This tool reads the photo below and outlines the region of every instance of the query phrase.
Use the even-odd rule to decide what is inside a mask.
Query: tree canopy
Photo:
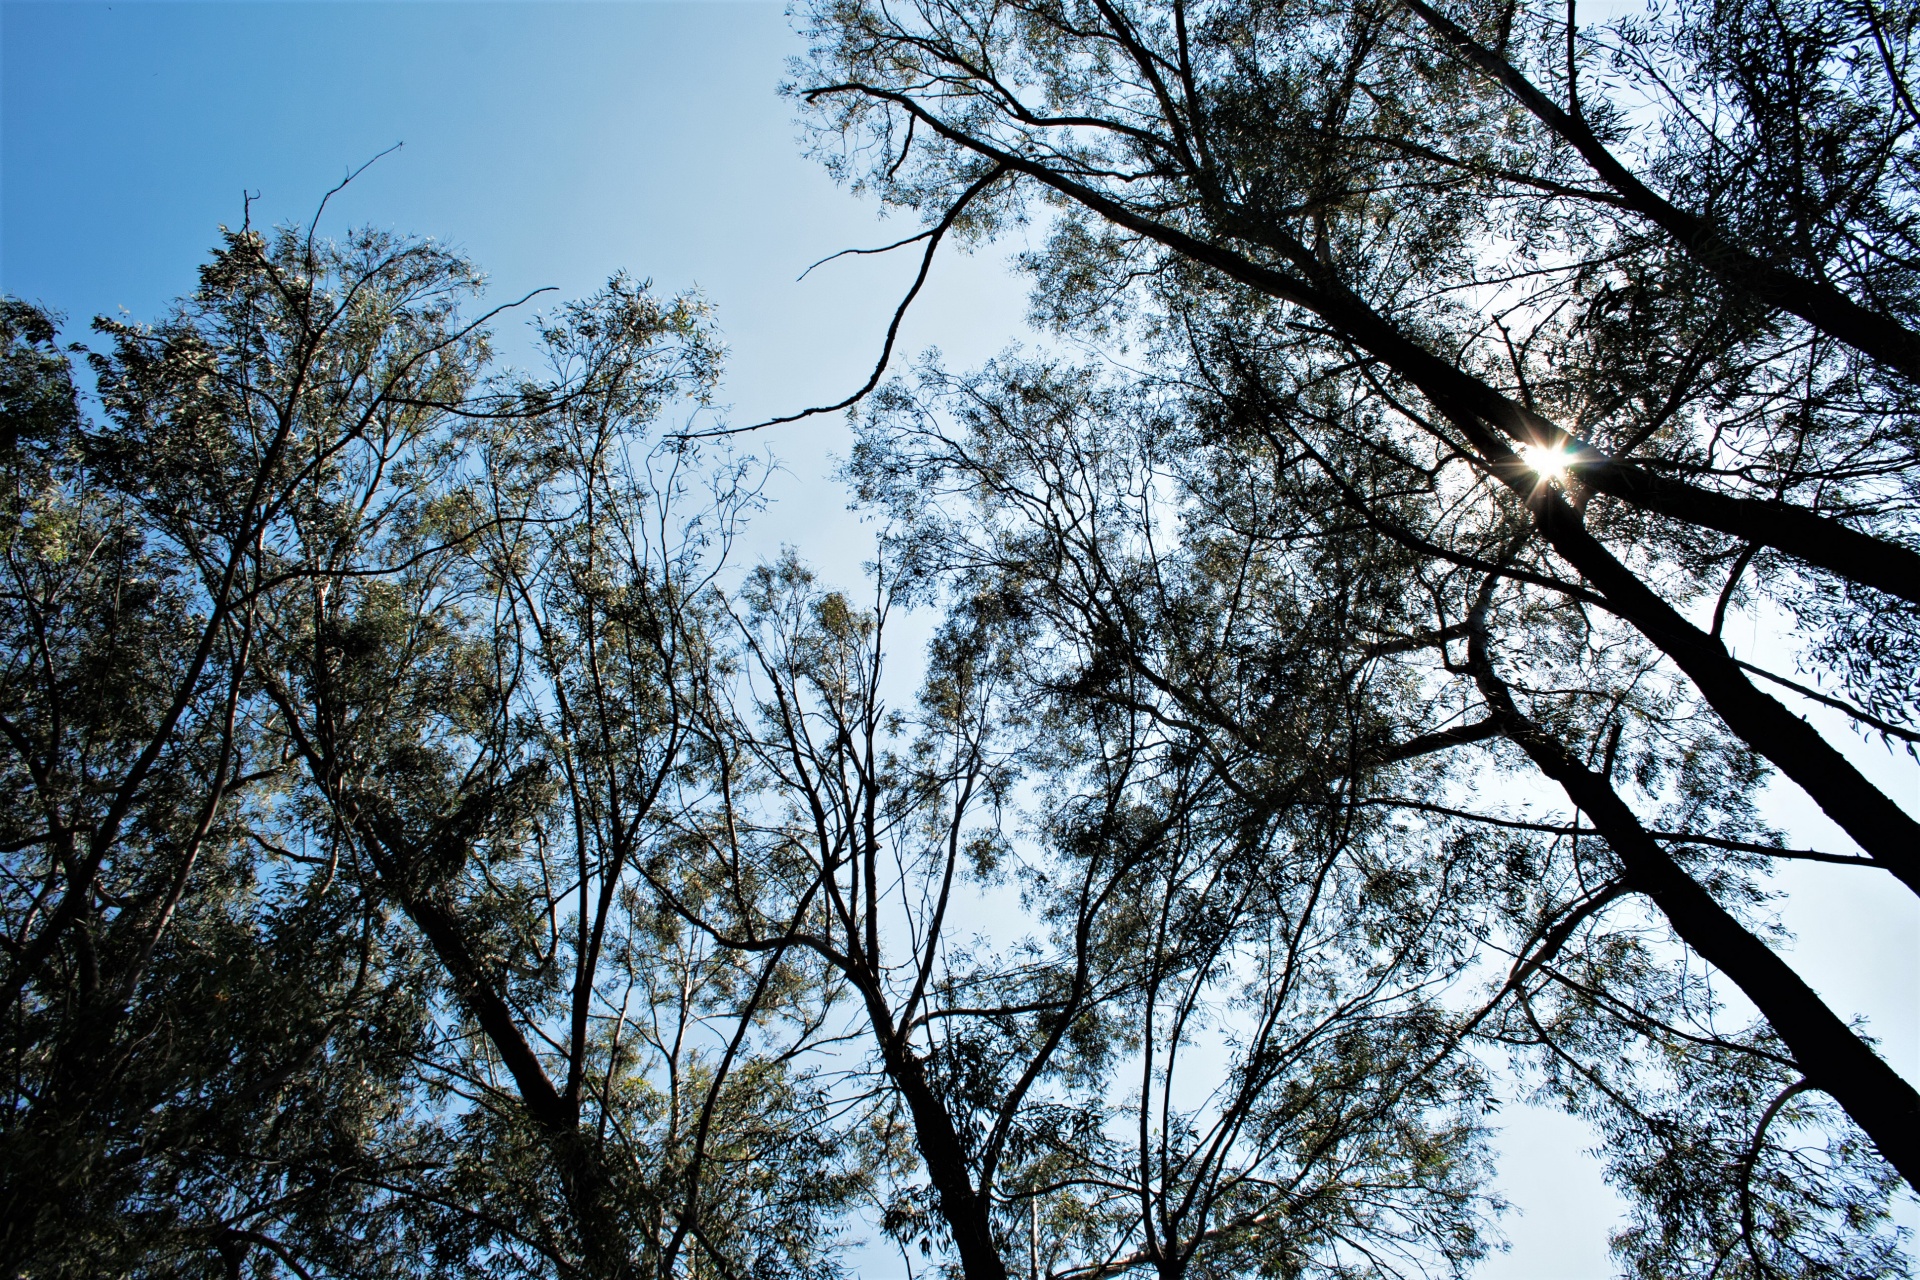
[[[99,319],[89,348],[27,301],[0,301],[0,771],[0,940],[8,1107],[0,1128],[0,1262],[19,1276],[837,1277],[862,1234],[966,1279],[1467,1276],[1501,1239],[1494,1126],[1516,1095],[1581,1116],[1628,1214],[1612,1250],[1631,1277],[1894,1277],[1911,1272],[1896,1208],[1920,1183],[1920,1093],[1796,968],[1773,910],[1783,861],[1839,864],[1859,895],[1920,892],[1920,820],[1861,767],[1866,739],[1920,760],[1920,444],[1913,12],[1826,0],[1690,0],[1593,23],[1575,7],[1387,0],[810,0],[789,91],[831,171],[922,221],[918,289],[941,246],[1032,223],[1032,342],[965,371],[930,353],[889,380],[898,317],[851,412],[844,481],[885,533],[863,580],[809,565],[806,546],[748,564],[736,544],[763,501],[769,460],[663,423],[718,394],[724,348],[706,304],[624,277],[535,321],[536,369],[504,368],[476,266],[441,245],[382,231],[225,230],[191,293],[152,325]],[[1769,824],[1760,793],[1775,782],[1804,791],[1854,847],[1817,848]],[[896,641],[904,614],[931,622],[923,651]],[[1769,638],[1748,652],[1728,640],[1733,615]]]

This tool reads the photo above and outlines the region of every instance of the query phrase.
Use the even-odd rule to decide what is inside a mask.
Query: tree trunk
[[[1629,888],[1652,899],[1684,942],[1736,984],[1780,1035],[1810,1083],[1833,1097],[1912,1187],[1920,1190],[1920,1094],[1872,1051],[1789,966],[1725,910],[1646,831],[1606,778],[1582,765],[1559,740],[1522,715],[1490,665],[1483,617],[1471,633],[1469,662],[1483,696],[1508,737],[1583,810],[1620,859]]]
[[[993,1238],[988,1203],[976,1193],[969,1175],[964,1150],[945,1106],[936,1098],[921,1061],[905,1043],[892,1042],[885,1048],[884,1067],[908,1103],[915,1127],[917,1144],[938,1197],[940,1211],[947,1224],[967,1280],[1007,1280],[1008,1273]]]

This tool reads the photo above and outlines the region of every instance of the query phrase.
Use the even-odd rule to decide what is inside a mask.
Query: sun
[[[1527,443],[1519,446],[1518,453],[1527,466],[1544,481],[1558,483],[1566,479],[1571,460],[1563,443],[1550,446]]]

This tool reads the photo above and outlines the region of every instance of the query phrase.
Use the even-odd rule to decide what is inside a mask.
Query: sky
[[[330,203],[322,231],[372,224],[457,245],[488,273],[495,303],[552,286],[542,305],[588,293],[621,269],[670,293],[697,288],[713,306],[730,350],[724,417],[738,425],[840,399],[864,381],[915,261],[906,255],[841,259],[797,281],[806,266],[840,249],[886,243],[914,231],[839,188],[804,150],[791,103],[776,92],[797,42],[778,4],[747,0],[694,3],[361,3],[0,0],[0,290],[64,310],[77,334],[99,312],[150,320],[184,290],[222,224],[238,225],[250,193],[255,223],[306,222],[324,193],[350,171],[400,142]],[[1920,1077],[1920,911],[1905,893],[1863,901],[1851,868],[1792,868],[1782,916],[1799,937],[1792,958],[1843,1014],[1864,1016],[1898,1070]],[[1502,1191],[1520,1210],[1503,1225],[1513,1248],[1478,1272],[1489,1280],[1580,1280],[1612,1274],[1604,1242],[1618,1210],[1586,1149],[1595,1138],[1578,1120],[1517,1105],[1504,1112]],[[831,477],[847,437],[836,419],[817,419],[754,437],[785,466],[745,552],[757,556],[793,543],[832,580],[854,586],[875,536]],[[976,363],[1023,336],[1024,284],[1006,263],[1019,240],[969,256],[944,251],[901,336],[905,356],[936,345],[954,368]],[[1917,809],[1915,770],[1862,743],[1856,753]],[[1809,842],[1827,835],[1809,804],[1783,793],[1770,803]],[[905,1273],[885,1251],[862,1251],[855,1263],[869,1280]],[[499,345],[509,357],[521,349],[509,320]]]
[[[790,105],[776,91],[796,42],[778,5],[766,3],[61,3],[0,5],[5,87],[0,90],[0,280],[10,292],[63,308],[74,322],[121,308],[144,320],[185,289],[221,224],[238,225],[249,192],[257,224],[308,220],[321,196],[350,170],[400,142],[331,203],[322,230],[370,224],[433,237],[463,249],[489,274],[495,302],[551,285],[538,306],[588,293],[621,269],[671,292],[698,288],[714,306],[733,354],[726,394],[738,422],[840,399],[866,379],[894,302],[916,266],[906,255],[843,259],[796,282],[809,263],[845,247],[886,243],[906,232],[833,185],[821,166],[803,156]],[[902,353],[937,345],[957,363],[983,359],[1019,329],[1023,288],[995,263],[945,256],[903,335]],[[819,480],[843,437],[826,418],[765,439],[800,481]],[[842,501],[791,526],[784,512],[762,522],[811,545]],[[504,322],[502,349],[513,355],[518,326]]]

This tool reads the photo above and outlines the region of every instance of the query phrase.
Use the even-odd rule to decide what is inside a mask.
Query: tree
[[[61,1271],[181,1266],[216,1257],[233,1269],[250,1250],[289,1256],[282,1235],[318,1218],[355,1224],[331,1248],[342,1267],[369,1267],[391,1225],[365,1185],[337,1177],[366,1166],[380,1127],[404,1106],[399,1072],[421,1012],[407,994],[408,956],[362,926],[361,904],[320,867],[286,859],[274,843],[282,767],[269,713],[250,674],[269,552],[313,454],[352,447],[350,421],[315,430],[294,410],[299,394],[324,395],[334,353],[317,342],[281,347],[288,397],[261,396],[246,378],[266,344],[251,320],[260,292],[235,288],[235,269],[260,253],[258,236],[231,234],[194,295],[157,331],[102,322],[113,348],[94,360],[106,425],[84,418],[52,318],[12,299],[5,302],[6,419],[5,770],[16,795],[6,838],[6,1260]]]
[[[1041,195],[1057,213],[1047,251],[1034,256],[1036,311],[1069,332],[1125,334],[1228,406],[1250,452],[1306,456],[1332,483],[1343,511],[1440,563],[1541,589],[1609,629],[1609,642],[1643,646],[1749,750],[1794,780],[1882,867],[1914,886],[1916,822],[1801,718],[1755,684],[1718,634],[1728,603],[1765,595],[1815,633],[1814,655],[1872,637],[1840,671],[1855,700],[1820,698],[1897,737],[1911,732],[1890,687],[1911,687],[1913,457],[1897,330],[1907,324],[1913,126],[1898,31],[1873,13],[1818,4],[1742,14],[1724,37],[1704,7],[1595,31],[1512,5],[1460,17],[1400,4],[1073,4],[954,0],[906,8],[825,2],[809,9],[813,53],[798,83],[840,173],[929,218],[928,254],[949,230],[988,235]],[[1816,1087],[1828,1091],[1913,1184],[1920,1098],[1669,855],[1593,770],[1604,736],[1575,751],[1502,703],[1491,643],[1471,663],[1492,716],[1482,728],[1513,741],[1586,812],[1671,924],[1757,1003]],[[1583,128],[1607,147],[1631,139],[1673,210],[1709,189],[1718,203],[1675,223],[1574,136]],[[1455,581],[1432,634],[1464,639],[1482,583]],[[1738,243],[1777,220],[1775,195],[1790,186],[1796,203],[1780,239]],[[1616,80],[1578,77],[1611,41]],[[1685,114],[1694,100],[1725,105],[1725,128]],[[1516,644],[1531,658],[1543,642],[1526,611]],[[1559,88],[1558,106],[1518,83],[1522,73]],[[1822,139],[1785,161],[1773,138]],[[1637,83],[1654,97],[1642,118],[1624,106]]]
[[[369,894],[404,917],[431,956],[439,1035],[417,1064],[423,1083],[442,1104],[437,1128],[449,1158],[395,1188],[420,1206],[433,1254],[449,1265],[609,1277],[770,1268],[807,1276],[827,1266],[822,1227],[860,1177],[839,1163],[840,1138],[810,1118],[810,1085],[784,1067],[792,1047],[763,1042],[812,998],[776,960],[756,970],[703,946],[654,901],[640,873],[664,834],[656,808],[697,765],[685,751],[709,656],[699,607],[713,548],[699,518],[682,515],[692,457],[644,450],[646,425],[676,394],[705,395],[718,357],[695,302],[657,303],[644,288],[619,279],[542,327],[554,379],[506,386],[465,407],[456,429],[399,445],[372,468],[330,470],[306,497],[303,553],[317,568],[272,601],[259,671],[305,774],[305,792]],[[721,477],[708,514],[721,538],[752,495],[740,470]]]
[[[643,433],[674,396],[705,394],[718,358],[700,307],[619,279],[541,330],[556,365],[546,382],[494,375],[472,266],[433,244],[370,231],[331,243],[308,229],[228,233],[191,297],[157,330],[102,321],[113,347],[93,360],[105,427],[85,422],[49,319],[17,303],[6,310],[10,566],[7,767],[28,803],[8,811],[10,961],[7,1263],[40,1273],[656,1275],[831,1272],[832,1221],[863,1176],[812,1111],[817,1090],[790,1062],[813,993],[777,963],[753,968],[703,946],[654,898],[638,868],[662,834],[652,806],[698,766],[682,750],[706,663],[699,595],[752,491],[744,465],[712,471],[707,521],[681,511],[708,471],[687,451],[651,452]]]
[[[915,388],[890,387],[874,403],[852,466],[864,494],[900,519],[915,562],[1044,623],[1023,664],[1069,695],[1061,714],[1096,720],[1106,708],[1152,718],[1215,771],[1243,833],[1258,822],[1334,824],[1354,842],[1302,841],[1367,869],[1366,889],[1353,901],[1327,891],[1303,965],[1337,967],[1343,946],[1379,947],[1402,928],[1426,950],[1404,973],[1431,1052],[1395,1067],[1375,1064],[1371,1096],[1393,1098],[1392,1122],[1408,1124],[1421,1089],[1446,1090],[1461,1041],[1513,1053],[1544,1095],[1593,1117],[1612,1139],[1605,1157],[1640,1223],[1619,1242],[1625,1261],[1648,1274],[1822,1272],[1896,1273],[1900,1263],[1887,1209],[1895,1178],[1844,1120],[1802,1111],[1792,1138],[1770,1126],[1808,1083],[1769,1027],[1730,1029],[1721,997],[1634,898],[1637,869],[1585,822],[1513,814],[1512,765],[1484,754],[1508,729],[1492,711],[1504,691],[1534,704],[1531,733],[1578,736],[1595,770],[1661,821],[1643,840],[1731,906],[1724,924],[1757,947],[1763,894],[1752,878],[1768,858],[1821,855],[1786,849],[1752,812],[1755,762],[1688,706],[1654,662],[1550,591],[1518,594],[1552,567],[1511,558],[1525,525],[1474,526],[1483,555],[1509,555],[1504,579],[1411,548],[1362,514],[1432,525],[1421,489],[1382,493],[1360,514],[1342,500],[1342,474],[1303,446],[1248,426],[1246,407],[1184,382],[1117,383],[1094,370],[1008,357],[963,378],[925,367]],[[1533,637],[1522,676],[1482,691],[1490,616]],[[1247,881],[1193,895],[1208,910],[1168,935],[1200,949]],[[1286,859],[1260,860],[1258,921],[1289,918],[1266,897],[1289,883]],[[1163,837],[1142,876],[1186,874],[1183,845]],[[1301,1216],[1276,1214],[1276,1238],[1312,1238]],[[1301,430],[1364,468],[1363,446]],[[1153,1240],[1135,1234],[1128,1265],[1157,1261]]]
[[[862,612],[791,559],[758,570],[741,594],[743,705],[710,730],[728,782],[690,833],[707,903],[680,908],[722,945],[752,953],[810,950],[845,986],[878,1075],[929,1181],[897,1192],[882,1219],[904,1243],[945,1238],[967,1276],[1005,1276],[1024,1236],[1047,1224],[1049,1274],[1099,1276],[1151,1265],[1169,1277],[1265,1266],[1460,1270],[1481,1254],[1479,1074],[1428,998],[1464,958],[1431,938],[1462,902],[1452,873],[1400,866],[1377,825],[1308,798],[1247,794],[1244,772],[1216,759],[1134,671],[1102,671],[1101,642],[1046,622],[1048,610],[1074,608],[1070,585],[1032,578],[1049,561],[1068,579],[1088,562],[1065,560],[1048,536],[1129,522],[1127,500],[1097,482],[1126,474],[1089,465],[1042,498],[1013,457],[1061,443],[1045,424],[1023,419],[1018,431],[982,426],[977,456],[952,479],[1051,526],[1013,525],[1022,550],[958,548],[919,528],[892,551],[915,567]],[[883,636],[889,608],[962,560],[981,571],[956,587],[913,718],[886,709]],[[941,479],[935,467],[898,467],[878,428],[859,456],[877,495],[896,474],[902,503]],[[1275,718],[1310,723],[1314,691],[1287,691]],[[1020,792],[1034,794],[1025,835],[1007,829],[1005,812]],[[1323,743],[1287,742],[1286,760]]]

